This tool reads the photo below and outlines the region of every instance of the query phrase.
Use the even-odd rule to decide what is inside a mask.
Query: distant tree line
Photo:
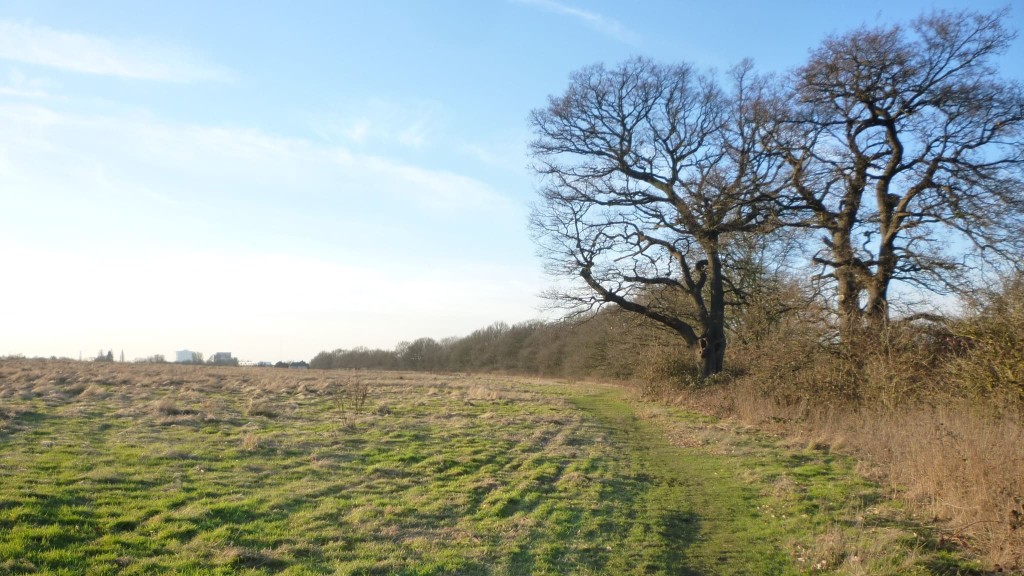
[[[730,340],[729,369],[715,379],[723,383],[745,381],[781,403],[821,403],[829,406],[870,404],[897,407],[916,400],[939,401],[960,396],[981,401],[1000,410],[1024,410],[1024,275],[1015,275],[990,288],[963,297],[963,311],[953,317],[935,318],[926,315],[893,322],[882,331],[855,342],[836,340],[828,304],[798,284],[781,280],[756,295],[748,305],[731,316],[725,332]],[[386,349],[353,348],[319,352],[308,364],[312,369],[357,369],[450,372],[489,372],[581,379],[628,380],[666,390],[706,383],[700,358],[684,353],[686,342],[660,324],[611,305],[588,315],[550,322],[495,323],[463,337],[421,338]]]
[[[479,372],[486,371],[568,377],[593,377],[623,379],[671,375],[693,369],[686,357],[679,355],[679,339],[654,324],[619,310],[610,309],[587,317],[553,322],[531,321],[512,324],[498,322],[463,337],[451,337],[438,340],[426,337],[398,344],[394,349],[370,349],[362,347],[321,352],[310,361],[309,366],[315,369],[364,369]]]

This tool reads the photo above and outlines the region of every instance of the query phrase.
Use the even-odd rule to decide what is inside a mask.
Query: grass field
[[[862,574],[970,574],[978,572],[926,528],[904,517],[899,505],[854,472],[854,463],[819,446],[788,447],[776,439],[730,423],[634,400],[627,390],[609,385],[483,376],[14,361],[4,361],[0,373],[0,574],[766,574],[827,573]]]

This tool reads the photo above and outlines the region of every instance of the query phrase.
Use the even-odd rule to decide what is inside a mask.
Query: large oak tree
[[[981,263],[1019,263],[1024,253],[1022,218],[1024,211],[1024,92],[1020,83],[999,78],[992,59],[1005,51],[1015,35],[1000,23],[1005,12],[982,14],[968,11],[957,13],[937,12],[914,21],[909,27],[896,25],[860,29],[825,40],[795,73],[792,88],[794,109],[787,140],[778,142],[791,167],[791,186],[783,204],[802,216],[790,222],[819,230],[822,244],[812,260],[825,269],[822,277],[834,281],[840,324],[845,331],[883,323],[889,318],[890,288],[898,281],[938,293],[969,291]]]
[[[536,171],[542,178],[541,201],[534,207],[532,227],[550,272],[576,281],[565,284],[556,296],[576,310],[590,310],[609,303],[642,315],[674,331],[702,353],[702,373],[706,376],[722,371],[725,348],[726,308],[736,293],[730,289],[729,272],[723,265],[730,243],[737,235],[765,232],[772,222],[767,206],[775,191],[783,163],[764,146],[778,122],[767,80],[754,75],[748,62],[732,70],[728,87],[686,65],[659,65],[645,59],[632,59],[612,69],[599,64],[573,73],[568,89],[531,115],[536,138],[531,145]]]

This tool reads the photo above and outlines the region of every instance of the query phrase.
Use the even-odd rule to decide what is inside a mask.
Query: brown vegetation
[[[914,514],[939,522],[950,541],[968,546],[994,567],[1017,569],[1024,567],[1024,386],[1024,291],[1017,281],[975,303],[975,307],[959,319],[937,324],[893,323],[881,332],[844,346],[832,345],[822,326],[792,318],[785,327],[786,339],[769,337],[734,348],[736,370],[720,384],[683,388],[668,384],[654,390],[661,397],[789,435],[796,441],[855,454],[861,459],[863,470],[906,498]]]

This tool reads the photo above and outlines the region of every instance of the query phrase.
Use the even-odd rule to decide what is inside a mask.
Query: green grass
[[[779,574],[826,573],[887,575],[982,574],[976,564],[943,547],[933,529],[905,519],[899,500],[889,500],[880,488],[857,474],[855,460],[828,452],[827,447],[794,448],[776,438],[698,414],[643,402],[624,400],[620,391],[613,388],[587,396],[569,392],[576,404],[608,425],[624,442],[631,459],[625,461],[649,482],[638,518],[644,524],[664,527],[665,545],[673,545],[672,574]]]
[[[787,574],[838,570],[851,573],[970,573],[970,566],[932,544],[924,529],[895,520],[893,505],[854,472],[850,461],[819,450],[788,450],[772,439],[688,413],[632,402],[620,388],[531,382],[497,377],[133,367],[101,369],[69,363],[57,376],[26,362],[0,372],[0,574]],[[358,381],[371,386],[367,405],[357,412],[344,394]]]
[[[687,450],[670,444],[657,430],[655,421],[638,419],[633,406],[622,400],[618,391],[610,390],[598,395],[575,397],[575,403],[607,426],[616,438],[626,458],[621,459],[618,475],[623,481],[625,492],[635,495],[628,502],[634,514],[625,547],[628,552],[620,558],[621,567],[642,566],[644,573],[702,574],[718,573],[741,574],[783,574],[795,572],[796,568],[775,525],[763,520],[759,507],[761,498],[754,486],[741,480],[739,467],[733,458],[711,456],[703,451]]]

